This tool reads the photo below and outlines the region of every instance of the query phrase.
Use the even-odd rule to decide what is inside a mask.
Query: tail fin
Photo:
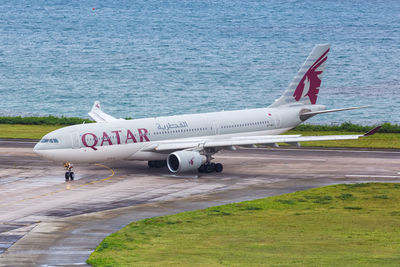
[[[282,96],[273,103],[270,107],[276,107],[284,105],[296,103],[300,103],[308,105],[312,104],[316,104],[322,77],[330,46],[329,44],[325,44],[321,45],[316,45],[302,66],[293,80],[289,85]]]

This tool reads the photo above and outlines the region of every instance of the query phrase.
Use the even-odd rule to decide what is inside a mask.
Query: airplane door
[[[212,125],[211,128],[212,132],[214,135],[218,135],[219,134],[219,130],[217,121],[212,121]]]
[[[77,132],[73,132],[71,137],[72,139],[72,148],[74,149],[78,149],[79,147],[79,133]]]
[[[275,122],[275,128],[280,128],[281,124],[281,119],[279,113],[274,113],[273,116],[273,118]]]

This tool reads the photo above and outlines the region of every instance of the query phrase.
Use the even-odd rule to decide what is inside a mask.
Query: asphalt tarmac
[[[167,169],[148,169],[146,162],[125,161],[101,164],[81,165],[75,164],[76,181],[64,182],[64,171],[62,166],[37,157],[32,151],[34,144],[28,140],[20,141],[0,140],[0,266],[86,266],[86,260],[103,238],[125,226],[129,222],[145,218],[229,203],[281,194],[326,185],[342,183],[376,182],[396,182],[400,180],[400,151],[392,150],[317,149],[299,148],[281,148],[247,149],[219,153],[215,155],[215,161],[225,164],[223,173],[201,174],[171,175]]]

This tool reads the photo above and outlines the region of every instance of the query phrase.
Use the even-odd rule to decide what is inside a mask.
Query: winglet
[[[364,137],[374,135],[377,131],[378,133],[379,129],[383,126],[381,125],[379,126],[378,126],[373,129],[369,131],[363,135]]]
[[[117,119],[105,113],[101,110],[100,102],[99,101],[95,101],[93,106],[91,110],[88,114],[89,116],[97,122],[109,122],[117,120]]]

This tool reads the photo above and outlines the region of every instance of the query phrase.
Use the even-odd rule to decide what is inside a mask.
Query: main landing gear
[[[69,181],[69,180],[73,181],[74,179],[74,172],[72,171],[73,165],[72,163],[68,162],[67,161],[64,165],[64,167],[67,171],[65,173],[65,181]]]
[[[201,173],[210,173],[215,172],[219,173],[223,171],[223,165],[220,163],[215,163],[210,161],[214,159],[212,156],[214,153],[218,152],[218,151],[212,148],[208,148],[210,149],[205,149],[206,161],[206,162],[199,167],[198,170]]]
[[[223,171],[223,165],[220,163],[207,162],[203,164],[197,169],[201,173],[209,173],[214,172],[214,171],[218,173]]]

